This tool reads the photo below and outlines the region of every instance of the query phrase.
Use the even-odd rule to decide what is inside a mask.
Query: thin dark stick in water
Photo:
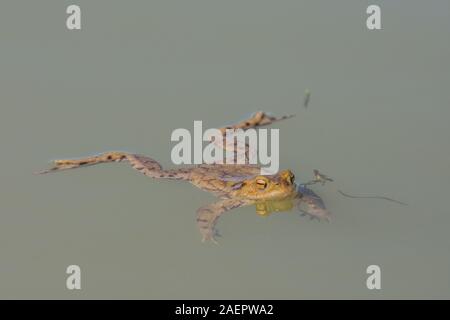
[[[310,100],[311,92],[307,89],[306,91],[305,89],[305,94],[304,98],[303,105],[305,109],[307,108]]]
[[[380,199],[389,201],[397,203],[403,205],[407,205],[406,203],[402,202],[401,202],[397,200],[382,196],[360,196],[350,195],[345,193],[340,190],[337,190],[340,194],[346,197],[351,198],[367,198]]]

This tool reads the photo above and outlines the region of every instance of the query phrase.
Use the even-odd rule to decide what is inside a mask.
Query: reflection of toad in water
[[[319,196],[315,194],[312,190],[300,185],[297,189],[297,193],[295,196],[281,200],[271,200],[258,202],[255,204],[257,213],[261,216],[268,216],[273,213],[280,212],[286,212],[291,211],[295,208],[300,211],[302,216],[308,216],[312,219],[325,220],[330,221],[330,213],[326,209],[323,202]]]

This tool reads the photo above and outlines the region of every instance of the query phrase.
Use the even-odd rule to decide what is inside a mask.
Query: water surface
[[[82,7],[82,31],[68,31],[65,27],[65,2],[47,1],[6,1],[0,5],[0,144],[1,148],[0,189],[0,298],[158,298],[288,298],[450,298],[449,211],[450,169],[449,165],[450,69],[450,5],[448,1],[382,1],[382,31],[368,31],[365,26],[365,10],[370,1],[137,1],[76,1]],[[174,128],[193,128],[193,120],[203,120],[206,127],[222,126],[260,109],[279,115],[297,113],[297,117],[275,125],[280,129],[280,167],[294,170],[299,181],[309,180],[315,167],[334,177],[336,183],[313,189],[321,195],[334,217],[331,223],[310,221],[292,213],[276,213],[264,218],[257,215],[254,207],[243,207],[223,216],[219,222],[220,244],[202,244],[195,223],[195,210],[215,198],[189,185],[167,181],[152,181],[123,164],[112,164],[38,177],[31,173],[46,166],[51,159],[82,156],[113,149],[144,153],[170,167],[170,134]],[[336,193],[335,187],[350,193],[383,194],[408,203],[406,207],[377,200],[347,199]],[[65,288],[66,266],[77,263],[82,269],[82,291],[70,291]],[[377,263],[382,269],[382,291],[366,289],[366,266]],[[305,89],[312,91],[308,109],[302,107]]]

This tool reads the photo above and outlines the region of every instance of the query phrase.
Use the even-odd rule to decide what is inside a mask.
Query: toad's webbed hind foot
[[[294,115],[287,115],[279,117],[272,116],[267,113],[262,111],[258,111],[248,118],[232,125],[220,128],[220,130],[224,136],[227,129],[240,129],[245,130],[262,126],[266,126],[276,122],[288,119],[294,117]]]
[[[44,174],[59,171],[84,167],[103,163],[127,161],[132,167],[147,176],[154,178],[162,178],[180,180],[186,180],[190,177],[187,170],[183,169],[167,170],[163,170],[160,164],[155,160],[149,157],[141,155],[122,152],[107,152],[94,156],[77,159],[55,160],[52,168],[37,173],[40,174]]]
[[[38,172],[38,174],[43,174],[51,172],[77,168],[89,166],[102,163],[113,162],[119,162],[127,158],[127,153],[117,152],[108,152],[96,156],[88,157],[77,159],[73,159],[57,160],[53,161],[54,166],[52,168]]]

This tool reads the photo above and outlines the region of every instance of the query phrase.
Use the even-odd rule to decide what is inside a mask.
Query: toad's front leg
[[[247,205],[251,204],[252,202],[247,200],[237,199],[224,199],[207,205],[202,207],[197,210],[197,225],[201,233],[203,242],[210,240],[217,244],[215,237],[217,233],[215,226],[218,220],[222,214],[233,209]]]

